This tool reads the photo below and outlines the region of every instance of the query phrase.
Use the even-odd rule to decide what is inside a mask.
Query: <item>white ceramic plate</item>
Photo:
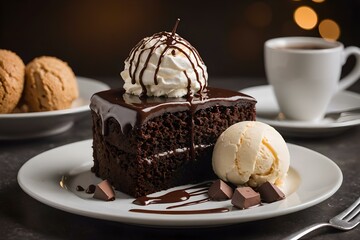
[[[277,117],[280,111],[272,87],[272,86],[267,85],[252,87],[240,90],[240,92],[247,94],[255,98],[259,102],[256,104],[257,116],[257,120],[268,124],[274,127],[285,136],[315,137],[335,135],[355,126],[360,125],[360,118],[355,118],[345,121],[336,121],[330,118],[326,118],[318,122],[308,122],[285,120],[278,120]],[[327,113],[331,112],[344,111],[360,107],[360,95],[356,93],[348,91],[340,91],[332,99],[327,109]]]
[[[5,114],[0,114],[0,140],[24,139],[49,136],[61,133],[69,129],[77,119],[79,119],[89,113],[90,97],[96,92],[110,89],[107,85],[98,81],[82,77],[77,77],[77,79],[79,90],[79,98],[74,101],[70,109],[42,112],[23,113]]]
[[[132,204],[133,198],[119,192],[116,193],[116,200],[107,202],[87,197],[85,193],[76,191],[76,186],[80,185],[85,188],[91,184],[97,183],[101,180],[97,178],[90,171],[92,164],[92,140],[85,140],[53,149],[43,153],[31,159],[22,166],[18,174],[18,182],[22,189],[32,197],[50,206],[69,212],[90,217],[134,224],[164,227],[200,227],[232,224],[274,217],[298,211],[314,205],[328,198],[338,190],[342,182],[342,173],[338,166],[328,158],[318,153],[300,146],[288,144],[291,156],[291,165],[286,183],[282,188],[287,197],[281,201],[244,210],[232,208],[230,200],[217,202],[213,201],[176,209],[183,210],[205,209],[227,207],[231,209],[229,212],[204,214],[178,215],[153,214],[129,212],[130,209],[139,208],[158,210],[164,210],[167,206],[175,204],[160,204],[144,206],[139,206]],[[197,197],[204,199],[205,195]]]

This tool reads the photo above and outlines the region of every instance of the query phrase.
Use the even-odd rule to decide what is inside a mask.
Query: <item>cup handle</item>
[[[354,55],[356,58],[356,62],[354,67],[350,73],[340,80],[338,88],[338,91],[343,90],[349,87],[359,79],[360,75],[360,48],[354,46],[350,46],[350,47],[345,48],[343,52],[343,63],[344,65],[347,59],[350,55]]]

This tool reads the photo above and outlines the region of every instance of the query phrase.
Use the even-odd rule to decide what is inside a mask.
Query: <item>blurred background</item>
[[[123,68],[123,62],[134,45],[143,38],[164,30],[171,31],[177,18],[182,19],[176,32],[189,41],[200,53],[208,68],[210,78],[215,77],[265,77],[263,62],[263,45],[266,39],[283,36],[312,36],[338,40],[346,46],[353,45],[360,46],[360,0],[339,1],[331,0],[275,0],[207,1],[185,0],[181,1],[161,0],[106,0],[102,1],[90,0],[59,1],[49,0],[10,0],[0,2],[0,48],[13,50],[27,63],[36,57],[43,55],[55,56],[69,63],[76,75],[92,77],[100,76],[105,77],[120,78],[119,74]],[[345,68],[350,68],[355,60],[350,58]]]

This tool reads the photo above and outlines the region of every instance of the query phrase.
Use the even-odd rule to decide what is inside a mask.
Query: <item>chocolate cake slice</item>
[[[130,52],[121,75],[124,82],[123,88],[97,93],[91,99],[91,107],[93,122],[93,149],[94,165],[92,170],[98,176],[111,182],[115,188],[132,196],[137,197],[179,185],[198,182],[215,177],[212,168],[212,151],[217,139],[222,132],[231,125],[240,121],[249,120],[255,120],[255,99],[237,92],[207,87],[208,74],[207,69],[197,50],[187,41],[175,33],[180,19],[178,19],[172,32],[161,32],[141,40]]]
[[[211,161],[213,148],[219,135],[231,125],[240,121],[255,120],[255,98],[233,91],[208,87],[206,91],[201,94],[179,98],[155,97],[140,97],[126,93],[124,89],[115,89],[97,93],[91,99],[91,109],[93,121],[93,152],[94,164],[92,171],[98,176],[111,182],[115,188],[134,197],[138,197],[179,185],[199,182],[217,177],[213,173]]]

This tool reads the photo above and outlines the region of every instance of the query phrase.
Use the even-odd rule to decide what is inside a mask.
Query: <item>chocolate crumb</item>
[[[95,192],[96,186],[92,184],[90,185],[89,185],[85,192],[89,194],[93,194]]]

